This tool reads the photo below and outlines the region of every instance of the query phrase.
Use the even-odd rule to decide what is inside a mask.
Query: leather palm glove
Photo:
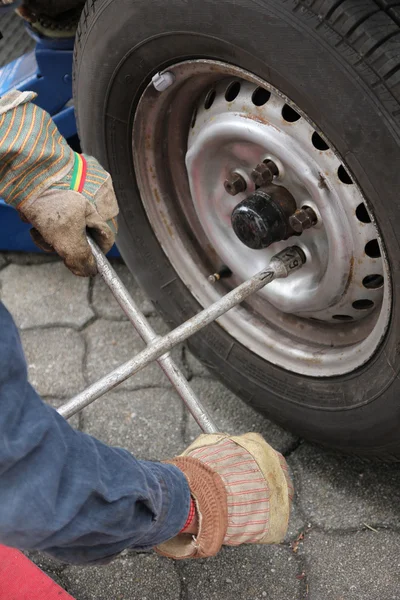
[[[246,543],[259,544],[281,543],[287,530],[293,490],[285,459],[264,441],[261,435],[254,433],[248,433],[240,436],[229,436],[225,434],[203,434],[181,455],[168,462],[173,464],[182,470],[188,481],[192,498],[196,508],[198,523],[198,534],[194,536],[182,533],[157,547],[158,552],[173,559],[202,558],[215,555],[224,544],[234,546]]]
[[[96,274],[96,264],[86,238],[87,229],[105,253],[112,247],[117,229],[116,217],[118,213],[118,207],[110,176],[94,158],[73,152],[59,132],[49,115],[31,102],[37,95],[32,92],[12,91],[0,98],[0,197],[18,210],[22,219],[32,224],[34,228],[31,232],[34,242],[45,251],[56,251],[64,260],[67,267],[76,275],[87,276]]]

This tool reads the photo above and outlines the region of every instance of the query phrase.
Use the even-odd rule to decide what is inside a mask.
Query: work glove
[[[37,96],[32,92],[12,91],[0,98],[0,197],[17,209],[22,219],[32,224],[34,228],[31,232],[34,242],[45,251],[56,251],[64,260],[67,267],[76,275],[87,276],[96,274],[96,264],[86,238],[87,229],[105,253],[112,247],[117,229],[116,217],[118,213],[118,207],[110,176],[94,158],[73,152],[56,127],[48,114],[30,102]]]
[[[182,532],[172,539],[158,546],[156,550],[163,555],[176,559],[209,557],[215,555],[223,545],[235,546],[246,543],[259,544],[281,543],[287,530],[293,490],[285,459],[264,441],[261,435],[254,433],[249,433],[239,436],[231,436],[224,434],[203,434],[182,454],[169,462],[178,467],[186,476],[198,518],[199,528],[196,537]]]

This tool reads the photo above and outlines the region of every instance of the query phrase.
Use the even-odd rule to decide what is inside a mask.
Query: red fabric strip
[[[82,192],[86,180],[87,168],[87,162],[84,156],[82,155],[80,155],[80,156],[82,160],[82,172],[78,190],[78,192]]]
[[[75,600],[48,576],[18,550],[10,548],[0,545],[0,600]]]

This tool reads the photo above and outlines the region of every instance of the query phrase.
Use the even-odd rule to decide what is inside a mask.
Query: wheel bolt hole
[[[346,184],[352,184],[353,182],[349,175],[343,166],[344,165],[340,165],[338,169],[338,176],[341,182],[345,183]]]
[[[271,96],[271,93],[267,90],[261,87],[259,87],[253,92],[252,96],[252,100],[253,104],[257,106],[261,106],[267,103]]]
[[[315,148],[322,151],[325,151],[329,149],[328,145],[316,131],[312,136],[312,142]]]
[[[211,89],[207,94],[206,99],[205,97],[204,108],[207,110],[211,107],[216,97],[216,91],[215,89]]]
[[[373,307],[375,303],[371,300],[367,299],[361,299],[356,301],[355,300],[352,304],[352,305],[355,310],[367,310]]]
[[[294,122],[298,121],[301,117],[300,116],[290,105],[286,104],[285,104],[282,110],[282,116],[286,122]]]
[[[349,315],[339,314],[332,316],[332,319],[340,321],[352,321],[353,319],[353,317]]]
[[[373,239],[368,242],[365,246],[365,251],[366,255],[372,258],[378,258],[382,255],[381,254],[380,248],[377,239]]]
[[[370,223],[371,219],[364,203],[362,203],[357,206],[356,211],[356,215],[359,221],[365,223]]]
[[[378,274],[373,274],[366,276],[363,280],[363,286],[368,289],[378,289],[382,287],[384,282],[384,279],[382,275]]]
[[[236,99],[240,91],[241,87],[240,82],[236,81],[230,84],[226,90],[225,94],[225,98],[227,102],[231,102]]]

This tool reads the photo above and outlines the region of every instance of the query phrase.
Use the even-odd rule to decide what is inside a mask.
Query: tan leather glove
[[[220,550],[222,545],[230,545],[234,546],[246,543],[262,544],[280,543],[283,539],[288,527],[291,501],[293,497],[293,487],[289,476],[285,459],[264,441],[261,435],[254,433],[249,433],[239,436],[229,436],[225,434],[203,434],[181,455],[170,462],[182,470],[188,481],[192,497],[196,505],[199,527],[197,536],[192,536],[182,533],[157,547],[157,551],[166,556],[177,559],[210,557],[214,555]]]
[[[19,211],[21,218],[33,224],[32,237],[37,245],[47,251],[55,250],[64,260],[67,267],[76,275],[87,276],[96,274],[96,265],[86,238],[87,231],[92,235],[104,252],[108,251],[114,243],[117,226],[118,207],[110,176],[94,158],[73,152],[60,134],[49,115],[30,102],[37,96],[33,93],[13,91],[0,98],[0,196]]]

